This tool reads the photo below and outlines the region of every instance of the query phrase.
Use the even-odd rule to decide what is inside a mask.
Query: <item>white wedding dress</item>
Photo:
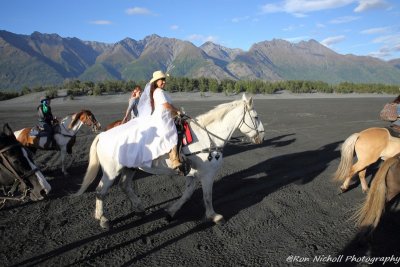
[[[169,152],[177,143],[177,131],[170,111],[164,108],[163,104],[167,102],[172,104],[171,97],[163,90],[158,87],[153,93],[155,110],[152,115],[144,115],[139,108],[139,117],[136,118],[100,134],[99,140],[102,145],[98,147],[99,153],[105,153],[117,159],[121,165],[128,167],[150,167],[152,160]]]

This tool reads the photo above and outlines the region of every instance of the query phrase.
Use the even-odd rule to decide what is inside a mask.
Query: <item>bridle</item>
[[[3,206],[6,200],[11,200],[26,201],[29,191],[33,189],[27,185],[26,178],[34,174],[38,169],[37,167],[24,174],[20,175],[15,169],[12,165],[8,158],[4,154],[4,153],[15,147],[20,147],[18,148],[25,149],[18,144],[13,144],[0,149],[0,158],[3,160],[0,163],[0,170],[4,171],[10,175],[15,177],[14,183],[11,189],[7,192],[5,192],[6,196],[0,196],[0,208]],[[23,185],[24,190],[21,197],[14,197],[14,193],[16,190],[19,184]]]
[[[96,126],[98,123],[98,122],[95,118],[93,114],[90,115],[86,115],[85,118],[85,120],[79,120],[83,123],[82,124],[87,126],[91,128],[94,133],[96,130]],[[70,137],[74,137],[77,133],[77,131],[72,135],[67,134],[63,133],[61,131],[58,133],[64,136]],[[69,132],[70,130],[66,128],[66,126],[62,122],[66,120],[65,118],[60,124],[60,126],[62,126],[66,132]]]
[[[85,120],[81,122],[85,125],[91,128],[94,133],[96,130],[96,126],[98,123],[98,122],[95,118],[93,114],[89,114],[91,115],[87,115]]]
[[[214,157],[218,160],[219,156],[220,157],[219,153],[222,154],[223,147],[228,143],[231,141],[227,140],[226,140],[215,134],[211,132],[203,126],[196,120],[190,117],[185,114],[182,115],[187,118],[199,127],[206,132],[209,139],[210,145],[210,147],[205,149],[187,154],[183,154],[186,156],[189,156],[198,154],[203,153],[209,153],[208,160],[211,161],[213,157],[213,153],[215,155]],[[253,118],[250,113],[251,110],[248,108],[246,104],[244,106],[244,110],[242,118],[238,125],[238,129],[239,128],[244,124],[245,125],[252,130],[256,131],[256,137],[254,138],[259,138],[260,134],[261,133],[265,131],[259,131],[257,125],[256,121],[257,117]],[[211,136],[223,141],[224,142],[222,146],[216,146],[215,142],[212,141]],[[251,119],[253,126],[248,125],[245,120],[245,117],[248,112],[248,114]]]
[[[250,112],[251,110],[246,106],[248,105],[244,105],[244,110],[242,119],[238,126],[239,129],[242,125],[246,125],[250,130],[250,131],[246,132],[245,133],[245,134],[248,133],[253,130],[256,131],[256,136],[253,138],[259,138],[260,134],[260,133],[264,133],[264,131],[259,131],[258,128],[256,120],[258,120],[258,116],[256,117],[251,116]],[[252,126],[251,126],[245,121],[245,117],[247,113],[248,113],[251,120]]]

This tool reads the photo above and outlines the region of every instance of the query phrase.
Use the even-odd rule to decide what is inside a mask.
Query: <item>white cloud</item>
[[[373,40],[374,43],[382,43],[393,47],[394,46],[400,45],[400,34],[394,34],[390,35],[385,35],[378,37]]]
[[[248,20],[250,17],[248,16],[244,16],[242,17],[236,17],[231,20],[233,23],[238,23],[242,21]]]
[[[112,24],[112,22],[108,20],[97,20],[89,22],[92,24],[101,25],[108,25]]]
[[[391,56],[391,54],[387,52],[383,51],[379,51],[375,52],[372,52],[368,53],[368,56],[374,57],[378,58],[383,59],[387,57]]]
[[[335,24],[340,24],[347,23],[360,19],[360,17],[350,16],[343,16],[345,17],[341,17],[331,20],[330,23]]]
[[[126,13],[129,15],[152,15],[152,12],[146,8],[138,7],[134,7],[126,9]]]
[[[270,13],[285,12],[297,16],[304,16],[305,13],[309,13],[311,12],[329,9],[342,7],[350,4],[356,2],[356,0],[285,0],[277,4],[267,4],[261,7],[261,11],[264,13]]]
[[[195,43],[198,42],[204,43],[208,41],[215,43],[217,42],[218,38],[219,37],[213,36],[206,36],[199,34],[192,34],[186,38],[188,41],[195,42]]]
[[[308,36],[297,36],[299,37],[284,38],[284,40],[285,40],[292,43],[296,43],[302,41],[307,41],[311,38]]]
[[[300,25],[290,25],[285,28],[281,29],[284,31],[292,31],[296,30],[300,28],[302,28],[305,26],[302,24],[298,24]]]
[[[379,34],[388,33],[390,31],[389,27],[381,27],[379,28],[372,28],[364,30],[359,33],[363,34]]]
[[[170,28],[172,30],[178,30],[179,28],[179,26],[177,25],[171,25]]]
[[[320,43],[328,47],[330,47],[334,44],[341,42],[345,39],[345,36],[343,35],[339,35],[341,36],[337,36],[329,37],[321,41]]]
[[[363,12],[368,10],[381,9],[389,8],[389,4],[384,0],[359,0],[359,5],[353,10],[356,12]]]
[[[369,53],[368,55],[371,56],[379,58],[384,60],[387,59],[399,58],[398,52],[399,54],[400,50],[400,43],[393,45],[389,44],[385,45],[383,45],[378,51]]]

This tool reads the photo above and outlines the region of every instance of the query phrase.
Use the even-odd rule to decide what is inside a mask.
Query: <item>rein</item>
[[[208,159],[210,162],[212,159],[212,154],[216,153],[215,158],[218,160],[220,156],[219,153],[221,153],[222,154],[224,146],[231,141],[227,140],[226,140],[215,134],[211,132],[205,127],[201,125],[198,121],[190,117],[185,114],[182,115],[206,132],[209,139],[210,145],[210,147],[194,152],[187,154],[183,154],[186,156],[196,155],[202,153],[207,153],[209,154]],[[244,110],[242,118],[239,124],[238,129],[243,124],[250,128],[251,130],[255,130],[257,134],[258,137],[260,133],[258,129],[254,120],[250,115],[250,117],[252,121],[253,127],[250,127],[245,121],[245,117],[247,113],[250,113],[250,111],[247,107],[247,105],[244,105]],[[214,141],[212,140],[210,136],[212,136],[224,142],[222,146],[216,146]]]
[[[0,150],[0,158],[2,159],[2,163],[0,163],[0,169],[6,172],[10,175],[16,177],[14,181],[14,183],[11,189],[7,192],[6,193],[7,197],[4,197],[0,196],[2,200],[0,204],[0,208],[3,206],[6,200],[12,200],[25,201],[29,191],[31,188],[25,183],[25,179],[30,176],[34,174],[38,169],[37,167],[33,169],[27,173],[21,176],[17,172],[10,162],[6,156],[5,158],[4,152],[8,151],[14,147],[19,147],[21,146],[17,144],[13,144],[6,147]],[[13,195],[19,184],[20,183],[23,185],[25,189],[22,196],[20,197],[14,197]]]
[[[79,120],[82,124],[87,126],[93,129],[91,130],[94,131],[97,121],[92,121],[92,119],[90,119],[88,124],[85,119],[85,121]],[[78,131],[79,131],[80,127],[75,131],[74,130],[74,134],[70,135],[71,134],[65,134],[60,131],[61,132],[57,133],[67,137],[71,137],[71,138],[77,135]],[[68,118],[64,118],[59,125],[61,125],[60,127],[62,126],[66,132],[68,132],[73,129],[69,129],[64,125],[63,121],[64,123],[67,119]]]

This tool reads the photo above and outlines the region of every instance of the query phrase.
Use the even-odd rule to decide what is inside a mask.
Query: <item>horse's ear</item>
[[[246,101],[249,107],[252,107],[253,105],[253,97],[248,98],[245,93],[244,93],[242,97],[242,100]]]
[[[248,103],[249,107],[253,107],[253,97],[251,97],[248,99]]]
[[[10,136],[15,137],[15,136],[11,128],[8,123],[5,123],[3,127],[3,131],[6,135]]]

